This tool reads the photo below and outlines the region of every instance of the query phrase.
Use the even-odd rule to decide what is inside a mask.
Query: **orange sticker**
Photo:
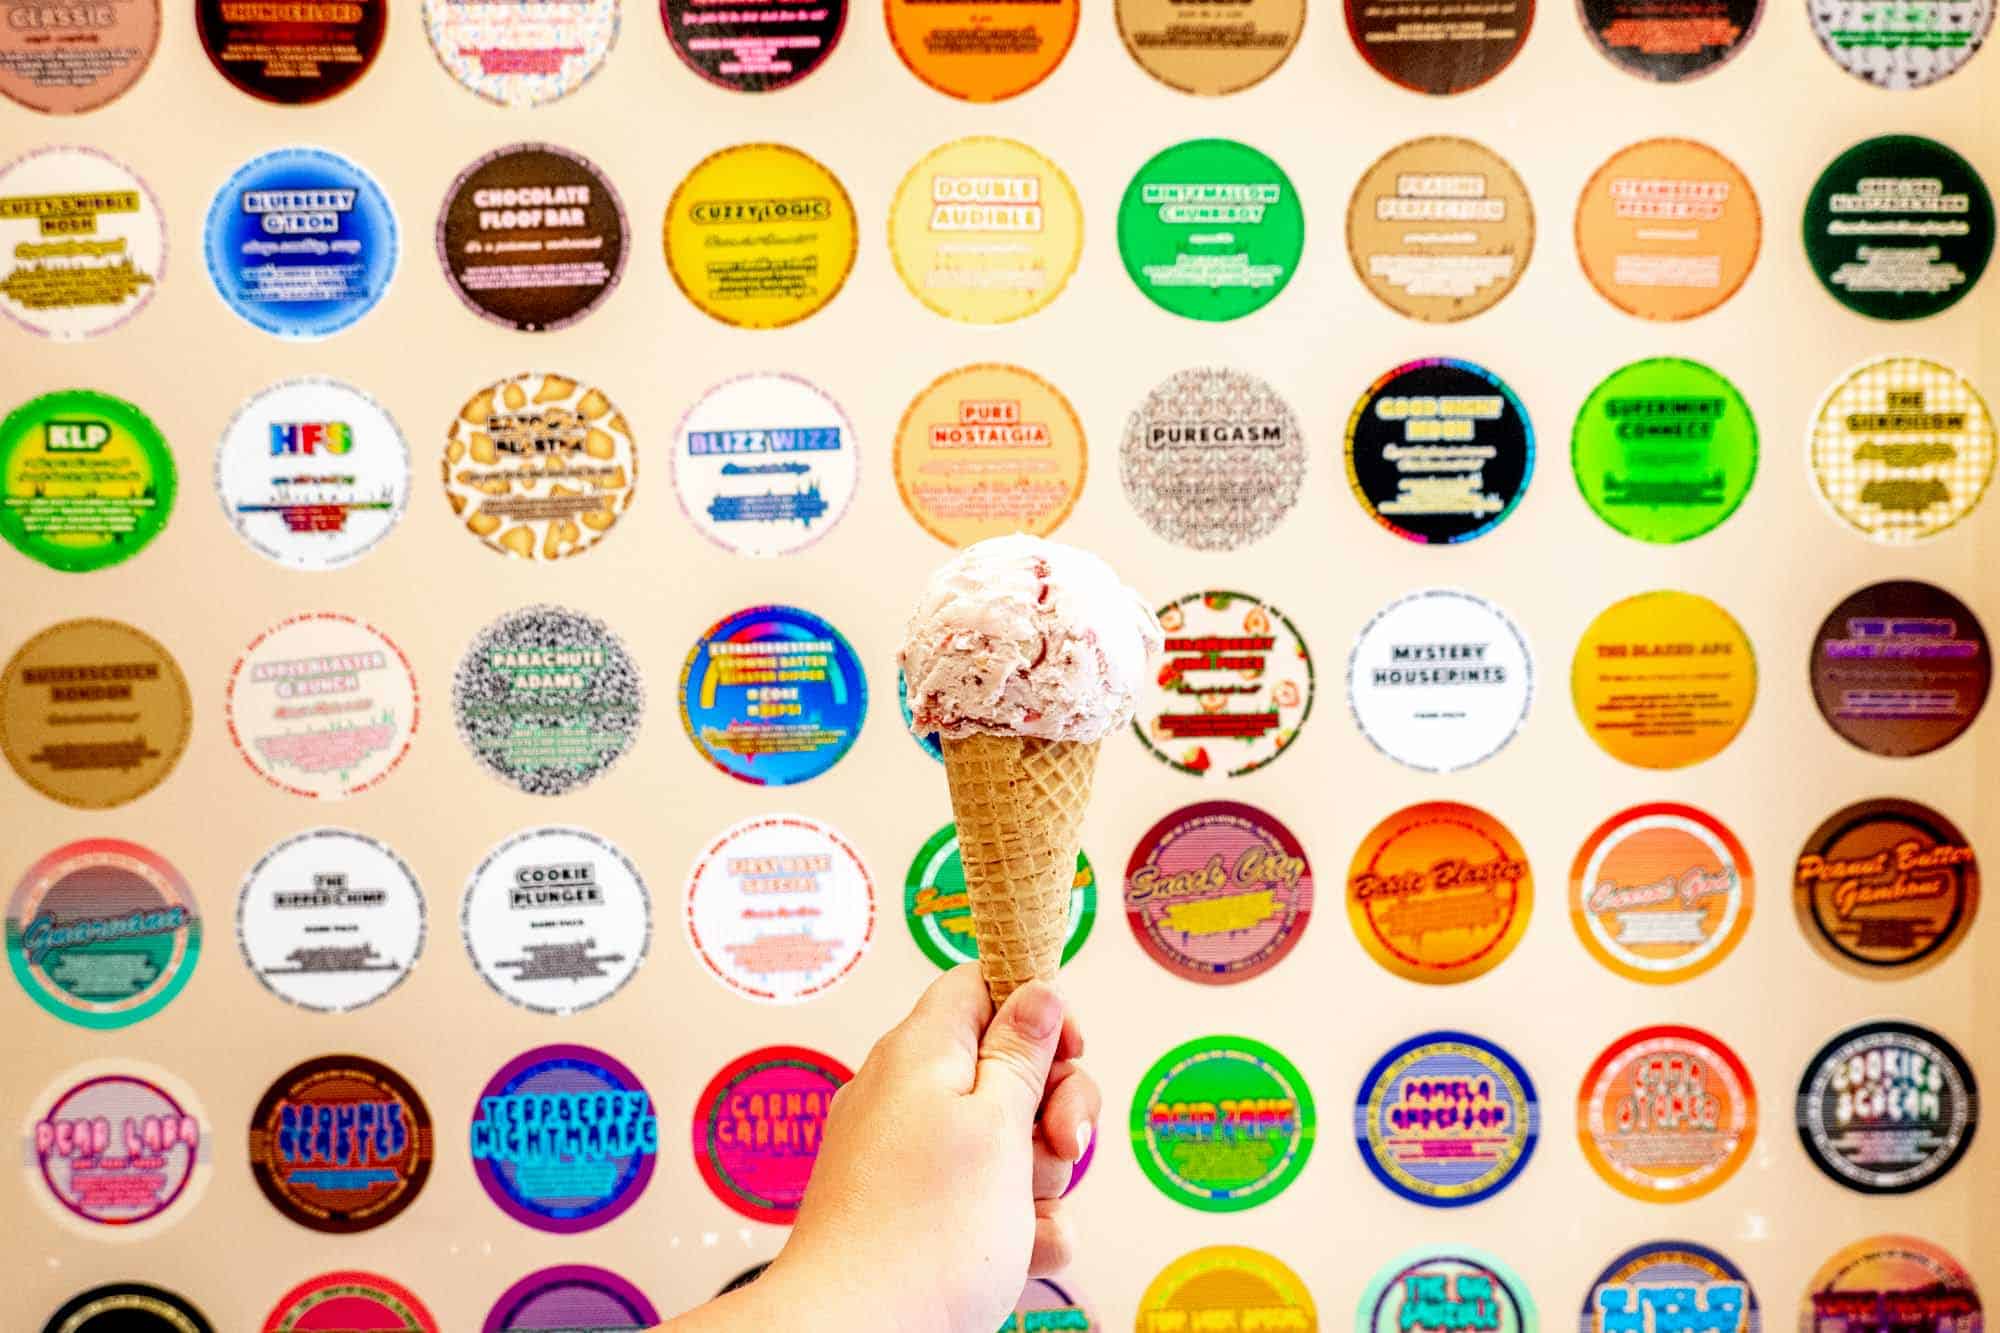
[[[1756,1094],[1746,1067],[1726,1045],[1704,1031],[1682,1026],[1653,1026],[1630,1033],[1604,1051],[1585,1074],[1579,1093],[1577,1124],[1584,1155],[1601,1177],[1624,1195],[1655,1202],[1679,1202],[1705,1195],[1728,1180],[1748,1157],[1755,1137],[1757,1118]]]
[[[1580,640],[1572,666],[1572,693],[1580,721],[1602,749],[1623,762],[1648,769],[1675,769],[1711,758],[1730,744],[1746,722],[1756,694],[1757,674],[1753,648],[1741,627],[1722,607],[1699,595],[1676,591],[1654,591],[1622,600],[1597,616]]]
[[[1376,826],[1359,847],[1348,871],[1347,900],[1350,923],[1365,949],[1386,969],[1406,979],[1433,984],[1463,982],[1493,969],[1511,953],[1525,931],[1533,903],[1532,877],[1525,853],[1512,833],[1498,820],[1476,808],[1453,802],[1428,802],[1403,809]]]
[[[1575,246],[1587,278],[1606,299],[1625,312],[1650,320],[1677,321],[1699,316],[1723,304],[1740,288],[1756,262],[1761,242],[1761,215],[1756,195],[1739,168],[1715,150],[1691,140],[1662,138],[1637,143],[1612,156],[1589,180],[1579,201],[1575,222]]]
[[[1753,877],[1746,851],[1731,831],[1704,811],[1673,803],[1653,803],[1624,810],[1602,824],[1579,850],[1570,874],[1570,906],[1573,923],[1587,950],[1606,967],[1629,979],[1655,984],[1677,983],[1710,970],[1733,950],[1746,931],[1753,907]]]
[[[893,464],[898,490],[906,509],[928,533],[954,547],[1017,531],[1046,537],[1066,519],[1082,489],[1087,467],[1082,426],[1068,400],[1049,383],[1021,367],[980,363],[945,374],[920,393],[904,414],[896,437]]]
[[[885,17],[890,40],[905,65],[925,84],[950,96],[972,102],[997,102],[1022,94],[1043,81],[1062,61],[1075,38],[1081,9],[1080,0],[885,0]]]

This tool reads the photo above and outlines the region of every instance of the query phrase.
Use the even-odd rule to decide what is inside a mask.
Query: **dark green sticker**
[[[906,876],[904,902],[906,920],[914,940],[926,958],[944,970],[979,959],[955,825],[949,822],[928,839],[913,860]],[[1070,927],[1060,961],[1070,963],[1092,931],[1097,907],[1098,891],[1094,872],[1087,857],[1079,849],[1070,904]]]
[[[1747,494],[1757,471],[1759,452],[1757,426],[1746,401],[1730,381],[1713,369],[1691,360],[1665,357],[1639,361],[1619,369],[1599,384],[1581,407],[1572,434],[1572,460],[1578,485],[1589,506],[1613,529],[1635,539],[1662,544],[1682,543],[1716,528],[1734,512]]]
[[[1211,1036],[1186,1042],[1161,1057],[1138,1083],[1130,1112],[1130,1135],[1142,1171],[1168,1198],[1206,1212],[1234,1212],[1257,1206],[1283,1192],[1303,1170],[1316,1136],[1316,1112],[1304,1079],[1287,1058],[1266,1044],[1238,1036]]]
[[[1303,251],[1304,217],[1291,181],[1274,161],[1257,150],[1229,139],[1185,141],[1156,155],[1139,170],[1125,192],[1118,215],[1118,244],[1125,267],[1140,291],[1161,308],[1186,317],[1210,321],[1234,320],[1264,307],[1289,283]]]
[[[122,399],[89,390],[67,390],[42,395],[13,410],[0,425],[0,537],[44,566],[67,572],[87,572],[117,564],[136,554],[165,526],[175,498],[177,479],[173,456],[161,432],[138,407]]]
[[[1931,139],[1908,135],[1890,135],[1867,140],[1847,150],[1820,176],[1808,199],[1804,215],[1804,240],[1808,258],[1819,280],[1836,299],[1861,314],[1878,319],[1918,319],[1943,311],[1961,299],[1980,279],[1994,246],[1995,216],[1991,195],[1973,167],[1953,150]]]

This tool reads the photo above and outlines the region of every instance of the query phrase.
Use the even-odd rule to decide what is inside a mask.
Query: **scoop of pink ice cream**
[[[1083,550],[1022,534],[990,539],[965,548],[932,575],[908,626],[900,658],[915,733],[956,737],[983,733],[1026,736],[1052,740],[1094,741],[1130,721],[1149,663],[1162,647],[1163,635],[1153,612],[1101,559]]]

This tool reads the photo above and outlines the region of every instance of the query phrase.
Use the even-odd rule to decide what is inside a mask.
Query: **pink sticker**
[[[820,1147],[826,1117],[835,1092],[854,1076],[843,1064],[815,1051],[795,1046],[772,1046],[750,1052],[729,1064],[710,1082],[697,1103],[693,1125],[693,1148],[698,1169],[715,1196],[730,1208],[753,1220],[788,1226],[795,1218]]]
[[[226,706],[230,736],[247,763],[266,780],[288,793],[312,799],[338,799],[374,787],[393,771],[408,751],[419,717],[418,689],[409,660],[395,643],[369,624],[336,612],[294,615],[256,637],[236,662],[227,687]]]

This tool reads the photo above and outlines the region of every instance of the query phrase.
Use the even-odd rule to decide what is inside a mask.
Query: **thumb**
[[[1026,1126],[1031,1125],[1040,1106],[1063,1026],[1064,1008],[1059,992],[1044,982],[1034,981],[1014,992],[998,1012],[982,1038],[972,1096],[993,1103]]]

